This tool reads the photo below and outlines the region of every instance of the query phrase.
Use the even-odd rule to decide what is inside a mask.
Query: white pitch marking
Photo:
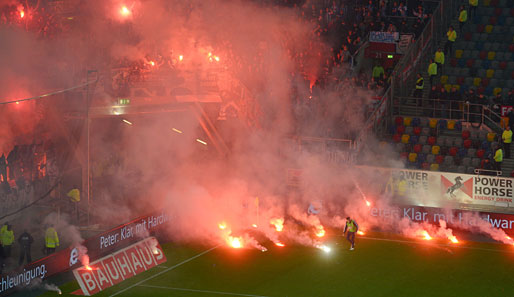
[[[138,285],[141,287],[153,288],[162,289],[172,290],[183,291],[194,292],[210,294],[229,295],[239,296],[256,297],[269,297],[271,296],[255,295],[249,294],[235,293],[227,292],[215,291],[205,290],[187,289],[183,288],[167,287],[163,286],[143,285]]]
[[[130,286],[111,295],[109,297],[115,296],[120,294],[128,290],[145,282],[156,277],[165,273],[173,269],[191,261],[215,249],[221,246],[222,245],[218,245],[216,246],[211,248],[192,257],[183,261],[164,270],[138,282]]]
[[[402,240],[389,239],[377,238],[361,236],[362,237],[358,237],[358,238],[382,241],[397,242],[402,243],[415,244],[431,246],[439,246],[450,247],[466,249],[482,250],[487,251],[505,253],[514,253],[514,251],[499,250],[493,249],[482,248],[463,246],[459,244],[440,244],[425,242],[421,242]]]

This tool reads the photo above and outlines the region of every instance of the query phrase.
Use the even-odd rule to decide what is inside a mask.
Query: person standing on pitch
[[[34,241],[32,236],[26,231],[28,230],[24,230],[22,234],[20,235],[18,239],[18,243],[20,244],[20,250],[19,263],[20,267],[23,263],[26,255],[27,263],[28,263],[32,262],[31,253],[31,246],[33,242]]]
[[[348,231],[348,233],[346,237],[349,242],[351,243],[351,247],[350,250],[354,250],[355,244],[355,235],[358,230],[358,226],[356,222],[352,219],[349,217],[347,217],[346,219],[346,223],[343,234],[344,236],[347,231]]]

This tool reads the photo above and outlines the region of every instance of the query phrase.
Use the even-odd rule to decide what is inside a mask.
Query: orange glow
[[[274,218],[270,220],[270,224],[274,226],[276,231],[278,232],[282,232],[283,230],[284,219],[282,218]]]
[[[218,224],[219,229],[223,230],[227,228],[227,226],[225,222],[222,222]]]
[[[371,205],[371,203],[370,202],[366,200],[366,204],[369,208]]]
[[[154,61],[150,61],[149,63],[151,66],[155,66],[155,62]]]
[[[130,15],[131,13],[131,11],[126,7],[128,6],[123,5],[120,10],[120,13],[121,15],[126,17]]]
[[[184,59],[183,55],[179,55],[179,61],[183,61],[183,57]]]
[[[92,269],[93,268],[88,265],[86,265],[85,268],[86,270],[90,270],[91,272]]]
[[[421,234],[422,234],[424,240],[431,240],[432,238],[427,231],[423,230]]]
[[[458,239],[454,236],[450,236],[449,238],[452,243],[459,243]]]
[[[511,240],[511,237],[507,236],[506,235],[506,239]]]
[[[323,237],[325,235],[325,231],[323,227],[324,226],[318,225],[320,226],[316,226],[316,236],[319,237]]]
[[[257,228],[258,227],[257,224],[252,224],[253,229],[254,228]]]
[[[365,233],[364,232],[359,230],[358,232],[357,230],[357,234],[360,235],[364,235]]]
[[[20,13],[20,18],[24,18],[25,14],[23,10],[21,10]]]
[[[220,60],[221,59],[217,56],[214,56],[214,58],[218,63]]]
[[[16,101],[16,104],[19,105],[20,104],[19,101]]]
[[[280,242],[276,242],[275,245],[280,247],[284,247],[286,245]]]
[[[242,248],[242,240],[240,238],[234,237],[229,236],[228,242],[231,247],[236,248]]]

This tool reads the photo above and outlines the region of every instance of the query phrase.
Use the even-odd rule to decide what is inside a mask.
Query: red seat
[[[490,2],[490,6],[495,7],[499,5],[499,0],[491,0]],[[501,9],[500,11],[500,16],[501,14]]]
[[[436,141],[436,137],[432,136],[430,136],[427,141],[427,145],[428,144],[432,146],[435,145]]]
[[[395,123],[398,127],[399,126],[403,125],[403,117],[399,116],[398,115],[395,119]]]
[[[456,67],[457,65],[457,59],[453,58],[451,58],[450,61],[450,63],[452,67]]]
[[[394,142],[399,143],[401,139],[401,135],[400,134],[397,134],[393,135],[393,140]]]
[[[481,24],[480,24],[478,25],[477,26],[477,32],[479,33],[483,33],[484,29],[485,29],[485,25]]]
[[[430,168],[430,164],[426,162],[423,162],[422,165],[422,169],[424,170],[428,170]],[[514,175],[514,170],[513,173]]]
[[[466,32],[464,36],[465,40],[467,41],[471,41],[472,37],[472,36],[471,32]]]
[[[452,156],[456,156],[458,152],[458,148],[456,147],[451,147],[449,150],[449,155]]]
[[[465,141],[464,139],[463,145],[466,149],[470,148],[472,145],[472,141],[470,139],[466,139]]]
[[[486,159],[482,159],[480,163],[480,168],[484,168],[485,167]]]
[[[499,65],[500,69],[505,70],[507,66],[507,62],[505,61],[501,61]]]
[[[465,140],[469,138],[470,136],[470,131],[468,130],[463,130],[462,133],[462,138]]]
[[[479,87],[477,90],[477,92],[479,95],[484,93],[484,88],[483,87]]]
[[[510,175],[512,177],[514,177],[514,170],[513,170]]]
[[[479,54],[480,59],[485,60],[487,57],[487,52],[485,51],[481,51]]]
[[[444,156],[442,155],[437,155],[435,159],[436,163],[441,164],[442,164],[444,160]]]
[[[475,61],[473,60],[475,59],[468,59],[466,62],[466,66],[470,68],[473,67]]]
[[[496,16],[501,16],[502,12],[502,9],[500,8],[496,8],[494,12]],[[491,0],[491,4],[492,6],[492,2]]]
[[[397,127],[397,133],[400,134],[404,134],[405,130],[405,127],[401,125]]]
[[[422,149],[422,145],[420,144],[416,144],[415,146],[414,144],[413,151],[416,153],[420,153]]]
[[[489,24],[494,25],[498,24],[497,23],[497,17],[495,16],[491,16],[489,20]]]
[[[421,127],[417,126],[419,127],[414,127],[413,129],[413,133],[417,136],[419,136],[420,135],[422,130]]]
[[[458,85],[464,85],[464,77],[458,77],[456,81]]]
[[[514,79],[514,71],[512,71],[511,76],[512,79]]]
[[[476,151],[476,156],[479,158],[483,158],[485,153],[486,152],[482,149],[480,149]]]
[[[509,50],[510,52],[514,52],[514,44],[512,44],[509,46]]]
[[[487,78],[483,78],[481,81],[481,83],[483,87],[487,87],[489,84],[490,80]]]
[[[404,159],[408,159],[408,157],[409,153],[407,152],[402,152],[400,155],[401,158]]]

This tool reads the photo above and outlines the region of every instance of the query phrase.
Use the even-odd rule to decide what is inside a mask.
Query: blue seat
[[[487,150],[490,149],[490,146],[488,141],[483,141],[481,145],[481,147],[483,150]]]
[[[421,163],[425,162],[425,154],[421,153],[419,153],[417,157],[418,162]]]
[[[413,118],[412,123],[411,121],[411,125],[414,127],[416,127],[420,126],[421,121],[420,118]]]
[[[409,143],[412,144],[417,144],[419,140],[418,138],[419,137],[415,135],[411,135],[409,139]]]
[[[466,60],[464,59],[458,59],[458,66],[462,68],[465,67],[466,67]]]
[[[484,69],[489,69],[491,64],[491,61],[487,60],[484,60],[482,63],[482,64],[481,68]]]
[[[440,130],[444,130],[445,129],[447,125],[447,121],[443,119],[440,119],[438,122],[438,126]]]
[[[460,147],[458,151],[458,156],[462,158],[464,158],[467,154],[467,149],[463,147]]]
[[[462,131],[462,123],[463,122],[460,121],[456,122],[455,129],[455,130],[460,131]],[[462,87],[461,88],[462,90]]]
[[[493,87],[489,86],[487,87],[486,87],[484,91],[485,95],[490,96],[492,96],[493,92]]]

